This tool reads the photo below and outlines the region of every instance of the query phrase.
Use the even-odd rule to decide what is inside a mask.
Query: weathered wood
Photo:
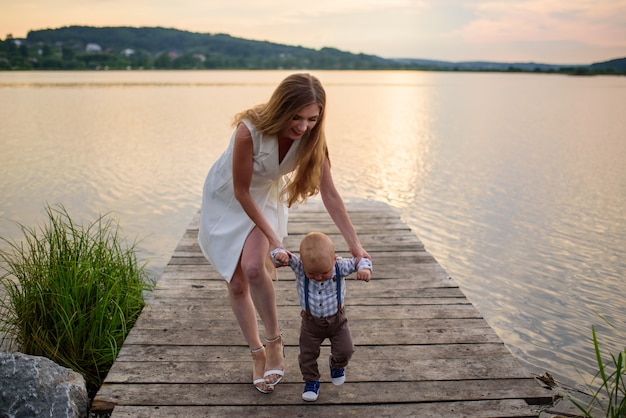
[[[271,417],[293,417],[314,416],[320,418],[333,418],[345,416],[362,417],[411,417],[472,417],[476,418],[499,417],[536,417],[539,413],[529,410],[528,406],[524,401],[504,399],[505,400],[494,400],[467,402],[380,404],[365,405],[339,404],[330,407],[320,406],[318,401],[318,405],[308,405],[270,406],[257,405],[245,406],[211,406],[167,407],[155,406],[145,407],[121,406],[116,408],[111,418],[135,417],[140,418],[164,418],[235,417],[252,416],[260,418]]]
[[[516,398],[518,386],[530,392],[540,393],[524,379],[479,379],[481,380],[390,382],[354,382],[337,387],[328,382],[322,383],[317,405],[322,404],[337,406],[344,403],[373,405],[378,403],[385,404],[423,402],[443,402]],[[206,383],[182,383],[141,385],[137,384],[111,384],[109,388],[102,390],[121,404],[178,406],[187,405],[281,405],[306,404],[301,399],[302,383],[278,384],[275,395],[261,397],[251,383],[223,383],[218,385]],[[529,382],[536,386],[535,382]]]
[[[446,298],[463,299],[456,302],[461,303],[470,303],[458,287],[450,287],[441,285],[439,279],[437,283],[440,287],[426,288],[422,285],[428,281],[406,280],[395,280],[391,282],[385,282],[380,280],[372,281],[366,284],[359,282],[346,282],[351,296],[350,300],[345,302],[349,305],[356,304],[363,299],[374,298],[391,298],[395,300],[402,298],[414,298],[418,304],[418,299]],[[149,299],[159,299],[170,298],[174,304],[177,298],[182,299],[195,298],[194,292],[203,292],[199,297],[215,303],[212,299],[222,299],[227,296],[227,289],[224,280],[188,277],[181,274],[180,278],[172,277],[162,278],[159,282],[156,289],[159,293],[152,293]],[[275,290],[279,304],[283,297],[287,298],[295,295],[293,291],[295,287],[294,281],[290,274],[289,279],[285,280],[285,284],[275,284]],[[175,293],[180,291],[185,293],[179,295]]]
[[[423,245],[416,237],[413,233],[407,230],[402,234],[393,234],[388,231],[385,226],[381,226],[379,234],[360,234],[360,238],[363,245],[367,248],[369,252],[404,251],[424,251]],[[197,233],[192,236],[183,238],[178,244],[175,250],[176,253],[195,253],[200,254],[197,242]],[[326,231],[322,231],[306,226],[304,230],[309,231],[315,230],[326,233],[331,237],[335,244],[336,251],[340,253],[347,253],[348,249],[340,235],[331,235]],[[299,248],[299,244],[305,234],[295,234],[289,236],[284,242],[285,247],[292,251],[297,253]]]
[[[426,264],[398,265],[381,260],[376,257],[377,264],[373,273],[372,280],[367,286],[379,286],[391,288],[401,288],[408,284],[421,290],[430,287],[458,287],[454,280],[448,276],[441,267],[433,263]],[[162,288],[171,279],[190,279],[215,280],[225,286],[225,281],[214,272],[206,272],[203,268],[209,266],[192,264],[188,261],[183,262],[178,258],[173,258],[163,276],[159,279],[157,285]],[[278,283],[274,284],[280,287],[280,282],[286,280],[293,280],[293,273],[284,267],[277,270]],[[184,285],[175,280],[168,285]],[[383,279],[390,279],[394,282],[378,282]],[[431,286],[427,286],[429,281],[438,281]],[[198,267],[198,271],[193,271],[194,267]],[[351,285],[352,279],[347,281]]]
[[[438,308],[448,305],[471,305],[467,299],[453,298],[423,298],[395,297],[391,296],[383,298],[361,298],[346,305],[350,316],[359,317],[366,315],[377,315],[378,320],[395,314],[405,318],[416,317],[415,310],[411,307],[433,305],[432,313]],[[226,298],[218,296],[197,300],[178,297],[168,297],[153,298],[150,304],[144,308],[142,317],[147,319],[153,317],[168,318],[174,315],[181,319],[185,319],[187,314],[197,316],[214,315],[229,309],[229,304]],[[293,310],[283,310],[281,306],[286,305],[291,308],[297,301],[297,297],[283,292],[276,292],[277,296],[281,298],[278,304],[281,316],[291,314]],[[469,307],[463,306],[459,309],[470,309]],[[176,293],[177,296],[183,293]],[[299,309],[294,312],[299,313]]]
[[[391,305],[377,306],[346,305],[346,311],[358,327],[360,321],[369,321],[371,326],[375,327],[383,321],[381,326],[394,325],[393,320],[426,319],[459,319],[482,318],[479,312],[470,304],[445,304],[443,305],[409,305],[395,306]],[[159,303],[159,308],[155,309],[148,307],[137,322],[134,328],[143,328],[147,322],[153,327],[157,327],[161,324],[166,325],[172,321],[177,321],[178,324],[183,325],[189,322],[193,325],[196,320],[209,320],[217,315],[225,313],[234,318],[229,311],[229,306],[224,304],[214,305],[196,305],[192,310],[187,307],[171,309],[171,307],[161,308]],[[290,306],[284,309],[279,307],[279,317],[285,320],[298,320],[300,316],[300,309]],[[367,327],[367,322],[362,326]]]
[[[379,321],[373,324],[369,321],[362,321],[352,320],[350,326],[355,345],[378,344],[382,345],[389,344],[403,345],[416,343],[425,344],[465,344],[495,342],[500,342],[499,338],[483,319],[448,320],[444,319],[433,319],[429,320],[409,320]],[[208,322],[202,319],[192,322],[168,321],[169,326],[152,328],[138,327],[133,328],[127,337],[127,344],[141,344],[145,342],[164,345],[204,345],[208,344],[221,345],[237,345],[242,343],[242,338],[235,321],[231,319],[212,320]],[[298,341],[299,319],[280,321],[284,328],[285,339],[294,343]]]
[[[378,383],[391,382],[468,380],[482,380],[487,375],[492,379],[521,378],[528,377],[520,370],[519,365],[511,355],[503,356],[436,359],[364,359],[363,355],[354,359],[346,373],[351,383],[371,381],[371,375],[376,374]],[[111,369],[107,378],[109,383],[195,383],[216,384],[223,383],[224,375],[231,375],[230,383],[249,383],[249,361],[240,359],[236,361],[216,361],[160,362],[156,369],[153,361],[117,362]],[[286,359],[286,369],[294,372],[285,374],[284,383],[300,383],[302,379],[298,371],[297,350],[289,350],[288,354],[294,354]],[[322,382],[329,382],[328,373],[323,373]],[[401,402],[401,399],[389,400],[395,402]]]
[[[112,417],[298,416],[336,417],[345,415],[387,417],[431,416],[514,417],[538,416],[537,404],[550,403],[551,395],[518,362],[453,280],[426,250],[418,238],[391,208],[379,204],[349,206],[349,212],[364,246],[374,259],[374,272],[369,284],[348,279],[346,307],[356,351],[346,371],[347,383],[339,387],[331,385],[325,361],[331,349],[326,341],[319,359],[323,382],[319,399],[312,405],[301,400],[302,382],[297,359],[301,308],[297,299],[293,274],[289,268],[278,269],[275,287],[280,323],[284,334],[286,376],[273,395],[262,395],[252,387],[250,354],[229,305],[226,284],[202,255],[197,244],[198,216],[192,219],[156,286],[146,300],[146,306],[127,338],[93,403],[93,411],[113,410]],[[335,243],[338,255],[348,257],[347,246],[320,202],[301,206],[290,211],[289,235],[284,245],[297,254],[299,242],[306,233],[314,230],[328,233]]]
[[[252,416],[275,417],[317,416],[324,417],[350,416],[367,417],[534,417],[538,415],[537,408],[516,397],[516,391],[511,389],[525,386],[529,392],[535,390],[526,381],[504,380],[482,380],[478,381],[438,382],[407,382],[379,384],[375,383],[358,383],[336,387],[331,384],[322,385],[319,399],[312,405],[300,400],[301,384],[286,384],[277,388],[276,393],[263,399],[251,385],[204,385],[200,384],[156,385],[110,385],[116,400],[121,405],[139,405],[139,407],[116,407],[112,417],[131,416],[160,417]],[[388,402],[389,395],[403,401],[396,403]],[[148,408],[141,405],[154,405]]]
[[[359,357],[376,360],[377,359],[412,360],[429,359],[454,359],[467,357],[484,358],[510,356],[510,353],[502,343],[485,343],[483,344],[456,344],[434,345],[395,345],[377,346],[373,345],[357,347]],[[146,345],[124,345],[120,351],[116,362],[151,361],[155,362],[174,361],[182,362],[204,360],[232,362],[237,361],[247,361],[247,349],[241,346],[177,345],[169,346],[144,344]],[[298,350],[296,346],[286,346],[286,358],[296,357]]]

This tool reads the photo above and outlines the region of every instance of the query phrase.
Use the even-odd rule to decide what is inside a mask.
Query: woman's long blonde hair
[[[259,105],[238,114],[234,117],[234,126],[238,125],[243,119],[248,119],[261,134],[277,136],[291,121],[298,112],[305,107],[314,104],[320,106],[320,113],[316,125],[300,141],[304,141],[300,144],[296,160],[296,168],[288,180],[287,185],[283,192],[283,197],[290,208],[296,202],[304,202],[307,198],[315,195],[319,192],[322,168],[324,161],[328,156],[324,127],[326,96],[324,88],[317,78],[309,74],[292,74],[283,80],[275,90],[267,103]]]

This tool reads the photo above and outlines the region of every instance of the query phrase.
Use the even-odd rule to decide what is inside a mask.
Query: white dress
[[[227,149],[218,159],[210,169],[204,184],[200,218],[198,242],[204,256],[224,279],[230,282],[240,257],[245,242],[254,225],[234,196],[232,168],[232,154],[236,132],[236,128]],[[287,236],[288,207],[278,198],[285,184],[283,176],[294,170],[297,152],[300,140],[294,142],[280,164],[277,136],[266,136],[258,132],[248,120],[243,121],[250,131],[253,143],[253,171],[250,188],[250,193],[276,234],[282,239]]]

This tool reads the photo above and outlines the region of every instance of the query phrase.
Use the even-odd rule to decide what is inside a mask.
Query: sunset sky
[[[626,57],[626,0],[327,0],[305,1],[264,0],[36,0],[0,0],[0,39],[11,33],[16,38],[26,37],[28,31],[74,25],[103,26],[158,26],[204,33],[226,33],[232,36],[318,49],[327,46],[350,52],[372,54],[387,58],[419,58],[452,61],[481,60],[507,62],[536,62],[558,64],[584,64]]]

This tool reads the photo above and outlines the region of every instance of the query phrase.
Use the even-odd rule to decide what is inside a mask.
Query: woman
[[[293,74],[282,81],[266,104],[256,106],[237,115],[234,121],[235,129],[228,148],[210,169],[204,185],[199,233],[199,243],[204,255],[227,282],[230,303],[244,337],[251,350],[253,361],[253,384],[261,393],[271,393],[284,374],[283,343],[278,321],[274,289],[272,281],[273,266],[268,263],[270,249],[283,248],[282,239],[287,236],[288,207],[320,193],[325,206],[346,241],[353,256],[360,258],[369,256],[362,246],[332,179],[324,131],[325,105],[325,91],[317,78],[307,74]],[[267,351],[260,340],[256,316],[257,311],[265,329]]]

